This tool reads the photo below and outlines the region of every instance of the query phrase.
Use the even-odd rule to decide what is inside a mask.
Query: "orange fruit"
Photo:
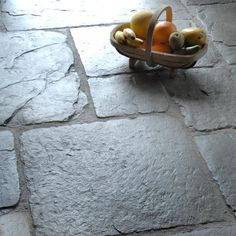
[[[154,43],[168,43],[169,38],[170,34],[177,31],[176,25],[172,23],[167,21],[161,21],[163,22],[158,22],[155,26],[153,34],[153,39]]]
[[[137,37],[142,39],[146,39],[146,37],[150,21],[151,21],[151,16],[152,18],[153,12],[151,11],[145,10],[135,13],[131,18],[130,23],[130,27],[135,33]]]
[[[171,51],[171,49],[168,43],[155,43],[152,47],[152,51],[156,51],[166,53],[170,53]]]

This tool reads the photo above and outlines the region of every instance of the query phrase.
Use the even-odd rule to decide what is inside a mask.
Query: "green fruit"
[[[174,51],[175,51],[182,48],[184,45],[184,35],[180,32],[176,31],[178,32],[173,32],[169,37],[169,44],[173,52]]]
[[[185,46],[189,46],[200,45],[198,46],[203,47],[207,42],[207,35],[204,29],[197,27],[192,27],[184,29],[180,32],[184,35],[185,41]]]
[[[185,55],[191,55],[196,53],[202,48],[198,45],[194,45],[196,46],[182,48],[174,52],[174,54]]]

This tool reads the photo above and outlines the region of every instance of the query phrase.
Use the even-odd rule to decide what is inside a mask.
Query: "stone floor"
[[[136,1],[84,0],[1,0],[0,34],[0,219],[0,236],[106,236],[110,235],[149,236],[236,236],[236,45],[236,0],[140,0]],[[173,10],[174,21],[179,29],[195,25],[203,27],[207,30],[209,38],[209,51],[191,70],[177,70],[174,75],[168,68],[161,67],[151,68],[140,62],[134,71],[128,68],[128,58],[121,55],[110,45],[109,36],[111,29],[119,23],[128,21],[133,13],[141,9],[156,9],[161,3],[170,4]]]

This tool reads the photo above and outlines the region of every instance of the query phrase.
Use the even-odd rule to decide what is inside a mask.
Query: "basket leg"
[[[176,73],[177,73],[177,69],[173,68],[170,68],[170,74],[169,74],[171,79],[175,79]]]
[[[129,65],[130,69],[134,69],[135,67],[135,65],[137,61],[137,59],[133,58],[129,58]]]

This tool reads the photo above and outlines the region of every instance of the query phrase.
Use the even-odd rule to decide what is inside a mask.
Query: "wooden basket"
[[[130,58],[129,61],[129,65],[132,69],[134,67],[137,60],[147,61],[145,62],[150,66],[154,66],[158,64],[166,67],[173,68],[188,68],[193,67],[198,60],[207,52],[208,45],[207,44],[201,49],[197,53],[190,55],[183,55],[164,53],[151,50],[152,46],[153,37],[153,33],[155,25],[161,15],[165,10],[166,14],[166,21],[172,22],[172,8],[167,5],[163,5],[153,14],[148,30],[146,44],[146,49],[140,48],[134,48],[126,45],[122,45],[117,42],[114,37],[116,31],[121,29],[121,31],[125,28],[130,28],[130,24],[128,23],[121,24],[117,26],[111,31],[110,36],[110,41],[112,45],[116,48],[119,53],[126,56]]]

